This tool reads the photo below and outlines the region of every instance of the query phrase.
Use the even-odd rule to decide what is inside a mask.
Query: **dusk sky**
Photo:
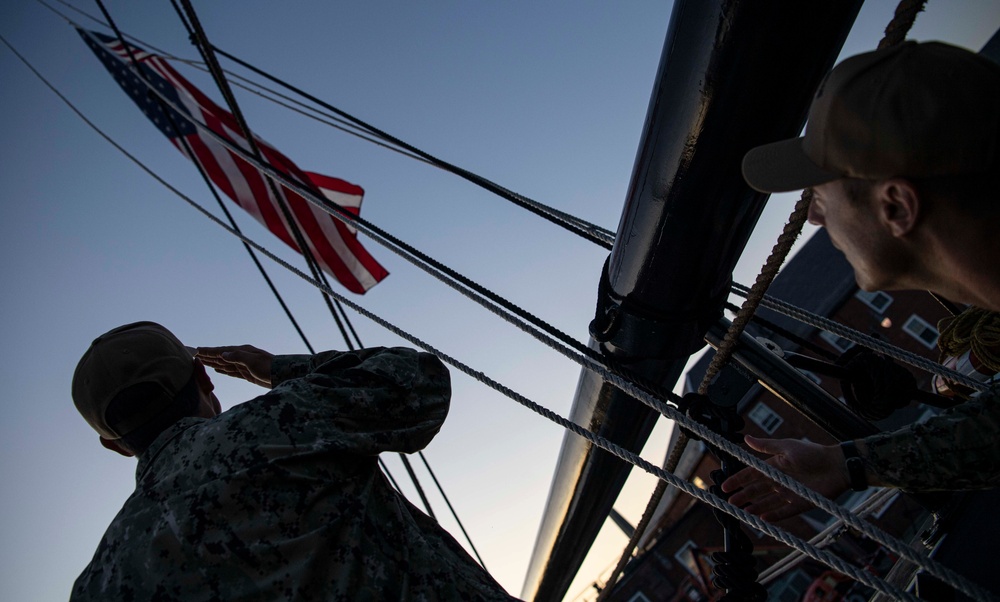
[[[160,321],[190,345],[252,344],[275,353],[303,353],[305,348],[239,242],[193,210],[92,132],[4,46],[0,46],[0,177],[5,195],[0,205],[0,340],[6,341],[0,377],[8,389],[0,443],[0,600],[63,600],[134,485],[134,462],[106,451],[72,405],[69,385],[76,363],[93,338],[114,326],[138,320]],[[671,2],[493,2],[466,0],[279,3],[252,1],[196,3],[212,43],[433,154],[563,211],[616,231],[671,10]],[[352,137],[239,90],[235,91],[253,129],[304,169],[345,179],[366,189],[363,217],[586,343],[606,251],[450,174]],[[451,416],[425,453],[493,576],[513,595],[520,594],[563,435],[561,428],[454,370]],[[561,415],[568,415],[581,369],[367,238],[362,241],[391,274],[356,303]],[[219,215],[218,208],[193,167],[144,117],[64,19],[33,0],[9,0],[0,4],[0,33],[100,128],[175,186]],[[1000,2],[993,0],[930,0],[910,38],[941,40],[978,50],[1000,26]],[[106,5],[123,31],[181,58],[199,59],[170,3],[109,0]],[[329,350],[345,346],[318,292],[266,259],[261,259],[315,347]],[[792,208],[790,195],[772,197],[734,277],[750,285]],[[897,2],[872,0],[863,8],[844,55],[874,49]],[[582,592],[619,554],[627,539],[609,522],[569,594]],[[655,484],[651,476],[633,475],[615,508],[635,524]],[[237,208],[236,220],[248,235],[300,268],[304,262]],[[213,378],[224,409],[256,396],[261,390],[218,374]],[[410,345],[354,313],[352,322],[366,346]],[[465,543],[419,462],[420,474],[442,525]],[[642,455],[661,465],[670,425],[662,420]],[[219,103],[221,98],[207,74],[175,62],[185,76]],[[420,505],[397,457],[386,455],[386,463],[410,499]],[[52,5],[91,30],[111,32],[61,3]],[[74,1],[75,8],[99,16],[96,4]]]

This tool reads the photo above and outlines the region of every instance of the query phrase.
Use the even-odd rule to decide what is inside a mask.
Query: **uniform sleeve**
[[[272,365],[272,392],[255,400],[273,417],[275,426],[294,444],[366,455],[375,455],[385,451],[411,453],[425,447],[441,428],[449,410],[451,388],[448,370],[435,356],[405,348],[372,348],[347,352],[330,351],[312,355],[276,356]]]
[[[927,420],[890,433],[883,433],[865,438],[859,451],[870,469],[888,484],[912,491],[989,489],[1000,486],[1000,396],[995,393],[984,393],[979,396]]]

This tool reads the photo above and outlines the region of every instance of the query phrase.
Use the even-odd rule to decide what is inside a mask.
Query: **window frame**
[[[758,401],[746,414],[748,418],[763,430],[766,434],[771,435],[783,424],[784,418],[772,408],[762,401]],[[768,418],[772,418],[777,420],[770,429],[763,423]],[[767,412],[767,417],[759,420],[756,415]]]
[[[893,297],[883,291],[876,291],[872,292],[864,291],[859,289],[855,294],[855,297],[867,306],[880,314],[884,314],[887,309],[894,301]],[[883,307],[879,307],[873,302],[881,296],[887,299]]]
[[[940,337],[940,333],[936,327],[921,317],[917,314],[913,314],[903,323],[902,330],[929,349],[936,349],[938,341]],[[929,330],[935,333],[933,341],[929,342],[920,335]],[[922,327],[919,333],[914,331],[911,326],[917,324]]]

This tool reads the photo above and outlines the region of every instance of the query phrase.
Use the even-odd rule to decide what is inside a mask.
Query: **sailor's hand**
[[[210,347],[197,347],[197,356],[205,366],[210,367],[220,373],[230,376],[241,378],[249,382],[267,388],[271,388],[271,370],[273,355],[268,352],[249,345],[240,346]]]
[[[825,446],[810,442],[791,439],[760,439],[747,435],[744,440],[751,449],[772,455],[765,461],[809,488],[831,499],[836,497],[849,488],[849,479],[846,472],[843,455],[838,446]],[[795,516],[813,508],[813,504],[774,482],[753,468],[745,468],[728,479],[722,485],[723,492],[732,493],[728,501],[770,522],[775,522]]]

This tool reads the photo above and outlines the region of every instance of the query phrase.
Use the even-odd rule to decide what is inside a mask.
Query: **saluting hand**
[[[268,352],[249,345],[239,346],[207,347],[197,347],[197,356],[203,364],[225,375],[241,378],[249,382],[271,389],[271,370],[273,355]]]
[[[757,438],[747,435],[744,440],[751,449],[771,455],[766,462],[813,490],[831,499],[849,489],[849,481],[844,464],[843,455],[838,446],[826,446],[806,441],[790,439],[771,439]],[[722,491],[732,494],[728,501],[767,521],[773,522],[792,517],[813,508],[811,503],[771,480],[753,468],[744,468],[722,483]]]

